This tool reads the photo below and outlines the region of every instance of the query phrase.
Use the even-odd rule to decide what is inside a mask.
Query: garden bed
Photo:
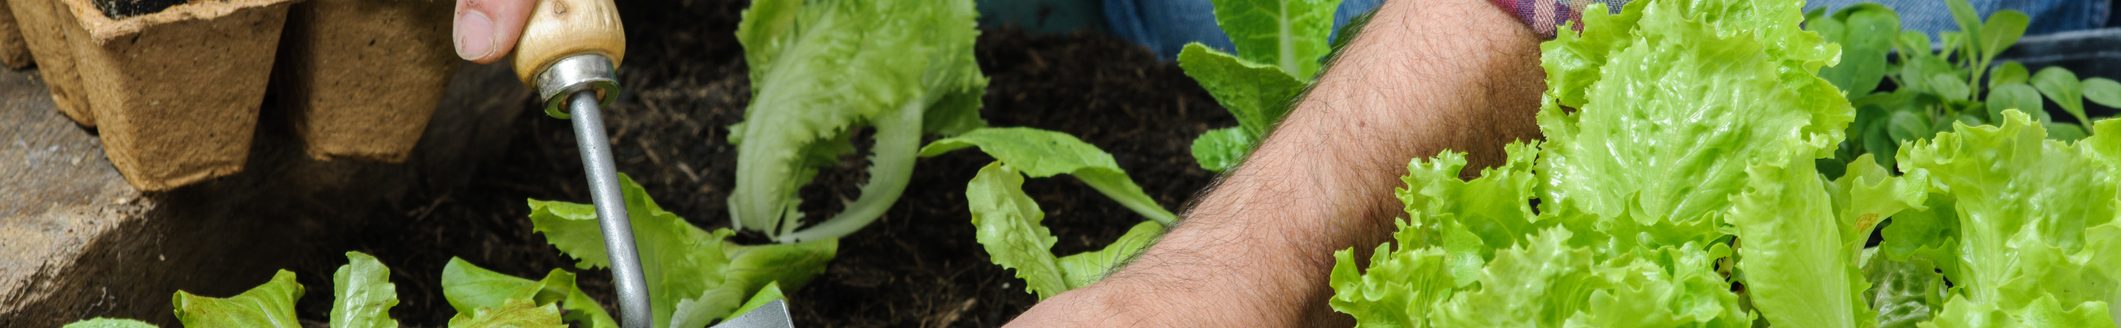
[[[992,125],[1037,127],[1071,133],[1111,152],[1151,195],[1166,206],[1181,207],[1214,177],[1198,167],[1189,154],[1192,136],[1235,122],[1175,66],[1130,43],[1103,36],[1030,36],[1018,31],[989,29],[978,42],[979,63],[993,81],[985,99],[984,114]],[[726,142],[728,125],[739,121],[750,94],[741,53],[733,34],[743,2],[620,2],[628,26],[629,55],[619,75],[626,92],[606,113],[619,169],[640,180],[661,205],[703,227],[727,227],[726,199],[734,183],[735,148]],[[443,189],[421,188],[349,230],[351,244],[302,256],[294,269],[311,288],[321,288],[349,249],[371,253],[390,266],[403,303],[393,314],[408,324],[444,323],[453,312],[442,298],[439,282],[442,265],[453,255],[504,273],[531,276],[572,264],[531,230],[525,198],[588,201],[587,191],[568,123],[539,115],[524,115],[502,158],[482,164],[466,187]],[[906,195],[877,223],[841,242],[839,255],[823,276],[790,295],[797,326],[998,326],[1036,301],[1009,272],[992,264],[974,240],[962,192],[966,182],[988,158],[968,152],[921,160]],[[1108,243],[1141,217],[1068,178],[1031,181],[1027,191],[1046,208],[1062,254],[1086,250]],[[835,213],[841,199],[857,196],[863,161],[852,158],[826,173],[805,194],[812,213]],[[590,270],[581,281],[585,289],[611,304],[608,272]],[[329,293],[311,293],[299,304],[303,318],[326,318]],[[756,243],[763,238],[740,235],[739,240]]]

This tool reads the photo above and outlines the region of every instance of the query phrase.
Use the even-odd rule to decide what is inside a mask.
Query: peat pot
[[[448,0],[310,0],[292,6],[272,89],[277,107],[288,111],[289,126],[305,141],[305,153],[318,160],[359,159],[397,163],[404,161],[424,131],[459,60],[452,47],[450,22],[455,2]]]

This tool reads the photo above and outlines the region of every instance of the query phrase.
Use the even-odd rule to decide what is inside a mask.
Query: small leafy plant
[[[755,2],[744,13],[736,36],[744,47],[754,93],[743,123],[731,127],[730,141],[739,146],[735,189],[728,200],[733,224],[737,229],[761,232],[779,242],[833,239],[858,230],[882,215],[904,191],[912,173],[923,134],[955,135],[984,125],[978,114],[987,81],[972,57],[977,33],[973,1],[853,0],[764,0]],[[861,195],[828,220],[806,225],[798,191],[817,174],[818,168],[833,164],[854,151],[855,132],[865,126],[874,127],[871,163]]]
[[[1239,126],[1212,130],[1197,138],[1192,145],[1192,154],[1204,169],[1219,172],[1233,168],[1247,156],[1267,134],[1289,111],[1292,102],[1314,79],[1322,65],[1321,60],[1332,51],[1328,43],[1335,12],[1341,0],[1214,0],[1213,5],[1217,22],[1231,39],[1236,55],[1215,50],[1197,42],[1186,45],[1178,56],[1179,66],[1237,119]]]
[[[735,245],[726,239],[735,233],[727,228],[707,232],[660,208],[631,177],[621,175],[621,187],[650,289],[654,326],[696,328],[727,319],[782,297],[781,287],[798,288],[820,272],[837,251],[836,239],[756,246]],[[553,269],[541,279],[533,280],[491,271],[460,259],[452,259],[443,269],[441,286],[448,304],[459,312],[446,324],[455,327],[619,327],[606,310],[576,286],[576,275],[564,269]],[[292,304],[304,293],[293,273],[283,270],[267,283],[231,298],[203,297],[180,291],[173,300],[179,320],[189,327],[298,327]],[[330,319],[331,327],[396,327],[398,323],[387,316],[389,308],[398,304],[395,285],[388,281],[388,268],[368,254],[348,252],[349,262],[334,274],[334,305]],[[609,266],[593,204],[529,200],[533,225],[555,247],[577,260],[577,269],[595,269]],[[68,325],[72,327],[153,327],[141,321],[94,319]]]
[[[1027,290],[1042,299],[1100,280],[1114,268],[1145,248],[1177,220],[1177,216],[1156,203],[1120,169],[1109,154],[1072,136],[1057,132],[1025,128],[983,128],[955,137],[935,141],[922,150],[922,156],[931,157],[961,149],[976,147],[997,160],[982,168],[968,184],[965,193],[978,241],[997,265],[1014,270],[1019,278],[1024,279]],[[1042,225],[1045,213],[1021,188],[1025,177],[1043,178],[1067,174],[1148,219],[1132,227],[1114,243],[1100,250],[1059,257],[1050,250],[1058,239]]]
[[[206,297],[179,290],[174,296],[172,302],[176,316],[185,327],[302,327],[295,314],[294,304],[305,292],[304,287],[296,281],[294,273],[281,269],[268,282],[237,295],[225,298]],[[389,309],[398,304],[395,285],[388,281],[388,268],[367,253],[347,252],[349,263],[338,268],[334,275],[333,305],[328,323],[332,328],[370,327],[397,327],[398,323],[388,316]],[[126,319],[95,318],[68,324],[68,328],[88,328],[109,327],[118,328],[155,327],[148,323]],[[452,324],[457,327],[492,327],[488,325],[458,325]]]
[[[2121,83],[2102,77],[2082,79],[2063,67],[2047,67],[2030,74],[2025,66],[2013,61],[1997,62],[1997,57],[2021,38],[2030,22],[2026,14],[2011,10],[1998,11],[1983,21],[1966,0],[1945,1],[1960,31],[1939,33],[1942,44],[1933,51],[1931,39],[1921,31],[1901,30],[1899,16],[1889,8],[1872,3],[1847,7],[1829,16],[1815,11],[1807,20],[1807,28],[1842,46],[1844,54],[1839,65],[1823,69],[1819,74],[1846,92],[1857,111],[1855,122],[1849,128],[1850,140],[1840,148],[1835,160],[1823,162],[1828,171],[1837,171],[1848,160],[1862,154],[1875,154],[1874,158],[1889,168],[1895,165],[1894,153],[1902,142],[1924,139],[1936,133],[1951,131],[1956,121],[1976,125],[2002,122],[2005,110],[2018,109],[2030,115],[2057,140],[2083,139],[2091,129],[2092,118],[2087,116],[2085,100],[2109,107],[2121,107]],[[2074,120],[2074,124],[2054,121],[2043,104],[2043,95]],[[1896,89],[1883,90],[1889,80]]]

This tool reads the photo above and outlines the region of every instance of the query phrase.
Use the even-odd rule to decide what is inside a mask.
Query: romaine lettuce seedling
[[[1267,134],[1288,112],[1292,101],[1314,78],[1322,66],[1321,59],[1331,51],[1328,42],[1335,12],[1341,0],[1214,0],[1213,5],[1217,22],[1234,44],[1236,56],[1215,50],[1197,42],[1186,45],[1178,56],[1179,64],[1186,74],[1194,79],[1237,119],[1240,126],[1211,130],[1194,141],[1191,152],[1203,168],[1219,172],[1234,167],[1248,155]]]
[[[728,201],[734,227],[760,232],[781,242],[833,239],[858,230],[882,215],[900,196],[909,181],[923,134],[953,135],[984,125],[977,113],[987,81],[974,61],[973,46],[978,33],[973,1],[857,0],[760,0],[746,10],[736,36],[744,46],[753,92],[743,123],[732,127],[731,142],[739,144],[735,188]],[[852,151],[855,132],[864,127],[874,127],[871,161],[860,196],[830,218],[805,227],[798,191],[812,180],[820,167],[836,163]]]

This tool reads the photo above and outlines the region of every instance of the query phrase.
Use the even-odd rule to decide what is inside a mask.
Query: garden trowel
[[[517,45],[513,66],[519,78],[535,89],[548,115],[571,120],[604,240],[617,294],[621,326],[628,328],[648,328],[652,321],[649,294],[636,248],[625,204],[600,111],[620,94],[614,73],[625,52],[623,27],[611,0],[541,0],[536,5]]]

